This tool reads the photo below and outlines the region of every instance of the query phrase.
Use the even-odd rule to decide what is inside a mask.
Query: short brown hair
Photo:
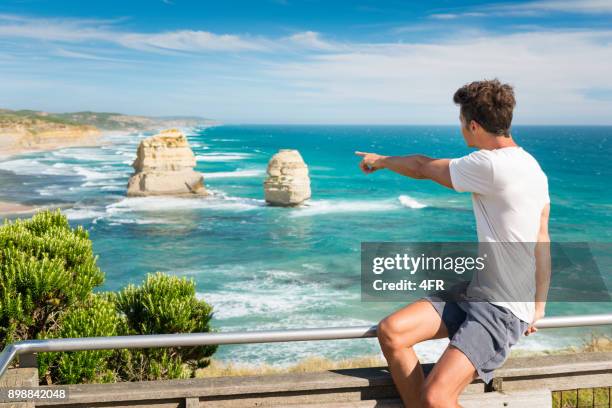
[[[498,79],[490,80],[476,81],[465,85],[456,91],[453,97],[453,101],[460,106],[461,114],[467,123],[474,120],[488,132],[496,135],[509,137],[510,129],[513,116],[513,110],[516,103],[512,86],[506,84],[502,84]]]

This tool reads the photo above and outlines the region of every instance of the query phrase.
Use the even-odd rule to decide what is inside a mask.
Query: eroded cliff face
[[[186,137],[177,128],[163,131],[156,135],[142,140],[138,148],[137,157],[132,166],[136,172],[129,178],[127,196],[168,195],[183,195],[187,196],[198,195],[206,195],[202,174],[193,170],[196,165],[196,160]]]
[[[13,110],[0,108],[0,157],[36,151],[51,150],[68,147],[81,146],[94,146],[103,143],[100,130],[127,133],[149,131],[166,128],[214,125],[219,123],[212,120],[198,117],[152,117],[128,115],[117,113],[83,111],[68,113],[53,113],[31,110]]]
[[[287,149],[282,149],[270,159],[267,170],[267,177],[264,183],[264,188],[265,200],[269,205],[284,206],[294,206],[302,203],[311,197],[310,181],[309,177],[308,168],[300,154],[297,150]]]
[[[86,125],[79,125],[63,123],[57,123],[35,118],[4,117],[0,119],[0,154],[9,155],[23,153],[31,151],[49,150],[66,147],[92,145],[97,144],[101,134],[99,130],[92,126]]]

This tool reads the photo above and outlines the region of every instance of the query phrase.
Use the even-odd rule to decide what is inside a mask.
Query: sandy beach
[[[17,137],[13,135],[0,134],[0,161],[13,156],[42,151],[48,151],[71,147],[84,147],[97,146],[103,144],[100,132],[93,132],[90,134],[79,135],[73,139],[68,138],[50,138],[46,140],[38,140],[34,142],[28,141],[24,143],[23,137]]]
[[[23,204],[0,201],[0,216],[3,217],[7,215],[24,214],[28,214],[33,212],[37,210],[37,207],[33,206],[25,205]]]
[[[0,160],[6,160],[12,157],[25,154],[46,151],[51,151],[71,147],[85,147],[98,146],[103,144],[102,136],[100,131],[96,129],[84,129],[86,130],[51,131],[34,136],[25,131],[19,132],[10,132],[0,133]],[[20,203],[5,201],[0,201],[0,217],[19,214],[29,214],[35,212],[39,207],[35,206],[25,205]]]

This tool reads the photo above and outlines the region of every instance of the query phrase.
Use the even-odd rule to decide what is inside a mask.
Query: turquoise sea
[[[476,235],[469,194],[458,194],[427,181],[411,180],[385,171],[366,176],[359,171],[354,150],[394,154],[421,153],[444,158],[468,154],[458,127],[430,126],[225,126],[185,129],[212,197],[197,199],[167,198],[125,198],[126,185],[139,140],[148,134],[109,134],[101,147],[73,148],[13,157],[0,161],[0,200],[63,207],[73,224],[82,224],[89,230],[106,279],[103,290],[116,290],[129,283],[139,283],[148,272],[159,271],[195,279],[199,294],[215,307],[214,325],[221,331],[360,325],[376,322],[401,304],[360,302],[360,242],[365,241],[475,241]],[[537,158],[549,178],[552,207],[550,230],[553,241],[612,242],[612,127],[516,127],[513,131],[516,141]],[[220,348],[217,358],[243,363],[270,362],[284,365],[315,354],[335,359],[379,354],[375,340],[347,340],[343,341],[230,346]],[[298,148],[310,169],[313,197],[307,205],[297,208],[267,207],[263,201],[263,180],[268,159],[280,148]],[[520,342],[519,348],[536,350],[580,345],[589,329],[543,331]],[[548,315],[610,312],[610,304],[550,304]],[[424,360],[436,359],[446,342],[442,340],[420,346],[418,350]],[[610,329],[600,328],[599,332],[610,333]]]

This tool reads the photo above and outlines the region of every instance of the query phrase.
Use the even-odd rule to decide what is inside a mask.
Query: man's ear
[[[474,120],[471,120],[469,125],[470,129],[474,134],[480,127],[479,123]]]

